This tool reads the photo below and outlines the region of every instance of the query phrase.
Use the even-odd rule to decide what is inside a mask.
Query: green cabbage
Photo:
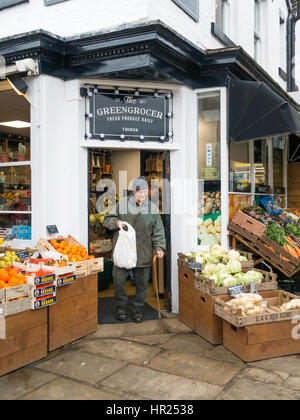
[[[226,256],[229,261],[232,260],[239,260],[240,256],[240,253],[238,251],[232,250],[228,252]]]
[[[242,266],[240,262],[235,260],[232,260],[228,262],[227,266],[232,274],[241,273],[242,271]]]
[[[254,270],[250,270],[252,271],[248,271],[245,275],[245,278],[246,284],[249,284],[253,282],[258,283],[262,283],[263,278],[264,278],[263,274]]]

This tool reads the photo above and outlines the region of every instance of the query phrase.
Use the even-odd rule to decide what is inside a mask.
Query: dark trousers
[[[149,283],[151,267],[138,267],[133,269],[135,278],[136,295],[132,303],[133,307],[132,309],[136,309],[142,311],[146,302],[148,283]],[[113,279],[115,292],[116,302],[116,307],[123,307],[127,306],[128,301],[128,297],[126,293],[125,288],[126,281],[130,274],[130,270],[113,266]]]

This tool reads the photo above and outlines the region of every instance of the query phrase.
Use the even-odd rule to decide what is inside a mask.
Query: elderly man
[[[131,307],[130,312],[133,321],[138,323],[143,322],[143,310],[146,300],[154,250],[159,258],[163,258],[166,244],[164,228],[158,208],[154,205],[148,197],[148,185],[144,176],[134,180],[132,187],[133,195],[120,200],[116,207],[104,220],[105,227],[115,232],[114,237],[114,246],[118,237],[118,231],[124,222],[128,223],[136,230],[137,262],[136,267],[134,270],[136,290],[136,295]],[[128,297],[125,290],[125,286],[130,270],[113,266],[113,277],[116,301],[116,318],[124,322],[127,317],[127,309]]]

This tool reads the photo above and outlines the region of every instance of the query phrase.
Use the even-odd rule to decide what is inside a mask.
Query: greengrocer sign
[[[93,94],[90,100],[90,138],[104,140],[119,140],[124,141],[128,140],[151,141],[169,141],[169,123],[171,116],[169,109],[170,95],[162,94],[137,94],[128,92],[108,93],[98,92]]]

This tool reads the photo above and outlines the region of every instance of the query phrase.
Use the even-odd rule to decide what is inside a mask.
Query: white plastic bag
[[[136,239],[136,233],[133,227],[129,224],[124,222],[123,225],[127,226],[128,230],[129,231],[125,231],[121,225],[118,239],[115,247],[113,257],[114,265],[120,268],[130,269],[136,267],[137,260]]]

